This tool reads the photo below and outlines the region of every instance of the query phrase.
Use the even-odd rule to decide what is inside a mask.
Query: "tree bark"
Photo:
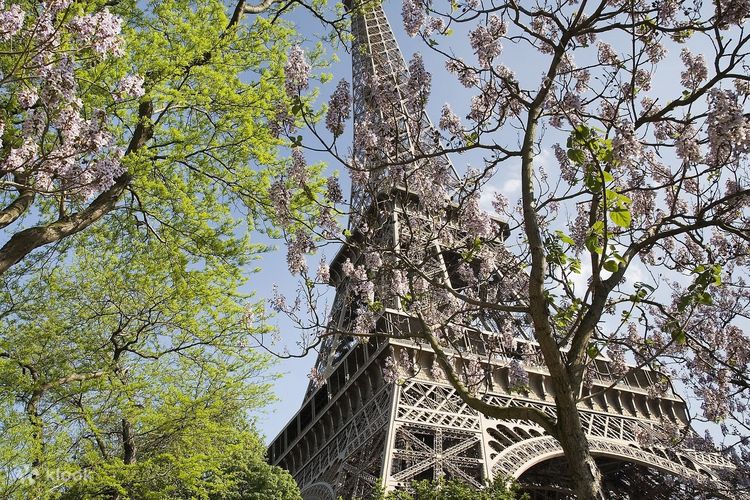
[[[132,423],[126,418],[122,418],[122,429],[123,451],[123,462],[127,465],[134,464],[136,461],[136,457],[137,449],[135,441],[135,435]]]
[[[601,486],[601,475],[591,455],[586,435],[581,423],[576,403],[581,377],[571,373],[555,339],[550,319],[545,290],[545,281],[547,274],[546,252],[536,209],[536,197],[534,191],[534,148],[538,123],[555,72],[564,51],[560,48],[557,52],[548,72],[545,82],[529,108],[521,153],[521,181],[523,224],[529,247],[531,259],[529,282],[529,306],[535,337],[539,344],[554,387],[557,413],[557,438],[564,451],[574,490],[580,500],[596,500],[604,498]]]
[[[580,415],[576,406],[576,398],[569,393],[563,393],[562,396],[555,396],[558,415],[557,425],[558,429],[558,434],[557,438],[563,448],[575,494],[578,499],[594,500],[605,499],[601,486],[601,474],[590,452],[589,443],[580,419]]]

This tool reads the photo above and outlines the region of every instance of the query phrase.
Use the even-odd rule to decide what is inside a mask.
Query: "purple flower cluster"
[[[417,115],[428,101],[431,88],[431,74],[425,69],[423,59],[420,53],[415,53],[409,63],[409,77],[407,83],[408,94],[407,99],[409,106]]]
[[[102,56],[112,55],[118,57],[123,54],[123,41],[120,35],[122,25],[122,21],[119,17],[112,14],[106,8],[101,11],[94,14],[85,15],[74,18],[70,23],[71,29],[83,40],[91,45],[95,52]]]
[[[145,94],[144,86],[144,78],[139,75],[131,74],[123,78],[118,85],[117,89],[117,93],[120,99],[133,98],[139,98]]]
[[[291,239],[287,246],[287,262],[289,269],[292,274],[299,274],[305,272],[307,269],[307,265],[305,259],[305,254],[314,250],[314,243],[307,232],[298,231]]]
[[[3,1],[0,5],[0,41],[6,41],[8,40],[21,30],[26,14],[20,6],[14,3],[7,9]]]
[[[750,150],[750,124],[746,116],[735,92],[727,90],[713,89],[710,94],[708,119],[709,161],[715,165],[725,164],[738,158],[740,154],[747,154]]]
[[[707,79],[708,75],[708,69],[706,65],[705,57],[701,54],[695,56],[687,48],[683,48],[680,56],[682,61],[685,66],[685,70],[681,74],[681,84],[688,89],[693,90],[697,89],[703,81]]]
[[[409,36],[414,37],[419,31],[425,20],[426,14],[420,0],[403,0],[402,9],[402,17],[405,30]]]
[[[304,50],[298,45],[296,45],[290,50],[285,67],[285,72],[286,80],[285,87],[287,95],[293,98],[299,95],[300,92],[308,87],[311,67],[306,60]]]
[[[459,137],[463,136],[463,128],[460,119],[453,111],[448,103],[443,105],[441,112],[441,117],[439,123],[440,128],[450,133],[452,136]]]
[[[326,128],[335,136],[341,135],[344,130],[344,123],[351,115],[351,97],[349,91],[349,85],[347,81],[342,79],[338,84],[330,99],[326,116]]]
[[[469,33],[469,38],[470,44],[478,58],[480,64],[483,68],[487,68],[491,67],[493,59],[499,55],[502,49],[499,39],[506,34],[507,28],[504,22],[496,16],[490,16],[488,25],[479,25]]]
[[[305,185],[307,178],[307,166],[305,158],[301,148],[299,147],[293,147],[291,155],[291,160],[288,166],[287,173],[288,179],[297,187]]]
[[[341,203],[343,200],[343,193],[338,180],[337,176],[331,176],[327,178],[326,185],[326,198],[333,203]]]
[[[517,390],[523,390],[529,386],[529,377],[527,372],[518,360],[513,359],[508,366],[509,383],[511,388]]]

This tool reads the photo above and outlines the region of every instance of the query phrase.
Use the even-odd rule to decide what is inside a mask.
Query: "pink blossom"
[[[297,186],[301,186],[305,185],[307,178],[307,166],[305,158],[301,148],[299,147],[292,148],[291,159],[288,166],[287,174],[289,179]]]
[[[496,212],[501,214],[506,212],[508,208],[509,204],[508,200],[503,194],[499,192],[495,192],[493,197],[492,204],[493,207]]]
[[[613,376],[618,377],[623,377],[627,373],[628,369],[625,360],[624,349],[618,344],[611,344],[608,348],[608,355],[611,361],[609,366]]]
[[[145,93],[145,89],[143,88],[144,82],[144,78],[136,74],[130,74],[123,78],[119,83],[117,89],[117,93],[120,98],[137,98],[142,97]]]
[[[351,276],[352,282],[352,288],[356,296],[367,303],[372,303],[374,300],[374,283],[369,278],[365,266],[361,265],[357,265],[354,270]]]
[[[383,264],[382,258],[379,253],[375,252],[369,252],[365,254],[365,266],[367,270],[371,272],[375,272],[379,270]]]
[[[662,23],[674,21],[675,17],[680,6],[680,2],[676,0],[661,0],[658,4],[658,14]]]
[[[120,56],[123,54],[123,41],[120,36],[122,25],[122,20],[109,12],[108,8],[105,7],[102,11],[96,13],[79,16],[72,19],[69,23],[72,31],[78,34],[81,39],[91,44],[94,51],[103,56],[109,55]]]
[[[287,59],[287,63],[285,67],[286,82],[285,87],[287,95],[292,98],[297,96],[300,92],[308,87],[311,67],[306,60],[304,50],[298,45],[294,45],[290,51]]]
[[[45,2],[47,6],[50,11],[55,12],[65,9],[72,4],[72,0],[46,0]]]
[[[405,276],[402,270],[394,270],[391,274],[390,287],[390,291],[393,296],[400,298],[405,296],[408,292],[408,284]]]
[[[716,9],[719,27],[723,28],[727,28],[731,25],[741,25],[750,15],[750,1],[746,0],[719,0],[714,2]]]
[[[337,176],[331,176],[327,178],[326,185],[326,198],[333,203],[341,203],[343,200],[343,193],[338,180]]]
[[[307,270],[307,266],[304,255],[314,249],[314,245],[309,235],[306,232],[300,231],[296,233],[287,246],[287,262],[290,272],[293,274],[303,273]]]
[[[453,111],[448,103],[443,105],[441,112],[441,117],[439,123],[439,127],[444,130],[445,130],[455,137],[459,137],[463,136],[463,130],[460,119]]]
[[[474,69],[469,67],[460,60],[450,59],[446,63],[446,69],[450,72],[457,75],[460,83],[465,87],[468,88],[475,86],[479,83],[479,77],[477,71]]]
[[[357,309],[357,314],[352,331],[355,336],[366,336],[371,334],[375,328],[376,324],[376,320],[373,312],[368,307],[364,306]]]
[[[575,86],[575,90],[578,94],[585,92],[588,88],[589,83],[591,76],[591,72],[587,69],[578,69],[574,71],[574,75],[576,82]]]
[[[635,84],[637,88],[643,91],[649,91],[651,88],[651,73],[644,68],[640,68],[636,70],[634,77]]]
[[[464,201],[459,217],[461,223],[461,227],[471,239],[480,238],[491,238],[494,234],[494,228],[491,220],[487,214],[479,207],[479,194],[475,192]]]
[[[272,298],[268,300],[272,309],[276,312],[286,312],[288,308],[287,306],[285,297],[279,292],[278,285],[274,284],[272,288]]]
[[[431,86],[431,74],[425,69],[422,57],[420,53],[415,53],[409,63],[409,77],[407,83],[408,93],[407,100],[413,110],[421,110],[426,103],[429,97]]]
[[[393,354],[385,357],[384,365],[382,371],[384,381],[388,384],[396,383],[399,379],[398,369],[394,360],[393,359]]]
[[[122,165],[119,158],[113,157],[107,157],[97,161],[90,167],[90,171],[94,180],[91,186],[91,190],[86,197],[91,196],[99,192],[109,189],[115,182],[118,177],[123,174],[125,170]]]
[[[273,210],[277,219],[277,223],[283,227],[289,225],[291,221],[291,213],[290,209],[291,199],[291,194],[282,181],[276,181],[269,187],[269,197],[273,206]]]
[[[3,163],[3,170],[13,171],[25,169],[26,165],[37,158],[39,148],[35,141],[27,140],[18,148],[12,148]]]
[[[67,103],[74,102],[78,88],[75,78],[73,60],[67,56],[62,56],[55,64],[43,66],[40,71],[40,77],[44,80],[45,84],[42,88],[40,97],[44,105],[51,108],[57,106],[61,101]]]
[[[651,62],[655,64],[661,61],[665,58],[667,53],[667,49],[661,44],[657,42],[652,42],[647,44],[645,48],[645,52],[649,57]]]
[[[717,165],[724,164],[736,157],[740,154],[750,152],[750,124],[744,114],[743,109],[733,91],[715,89],[710,92],[708,120],[709,158],[712,163]]]
[[[691,90],[697,89],[702,82],[707,79],[708,75],[708,68],[707,68],[704,56],[700,54],[696,56],[691,53],[688,48],[683,48],[681,52],[681,59],[686,68],[681,74],[681,79],[682,85]]]
[[[601,64],[608,65],[615,65],[619,64],[619,59],[616,52],[611,45],[605,42],[600,41],[597,45],[598,51],[598,59]]]
[[[420,0],[403,0],[402,7],[402,17],[405,30],[410,37],[414,37],[419,31],[425,19],[426,15],[424,9],[421,4]]]
[[[445,24],[443,19],[439,17],[432,17],[428,18],[424,32],[425,37],[429,37],[435,32],[441,33],[445,28]]]
[[[344,276],[347,277],[352,277],[354,274],[354,266],[350,259],[348,257],[342,265],[341,270]]]
[[[735,79],[733,82],[736,90],[738,94],[745,96],[750,96],[750,81],[745,80]]]
[[[692,125],[687,124],[680,133],[678,138],[675,142],[675,151],[678,157],[689,162],[694,163],[700,161],[702,157],[700,147],[697,140],[697,132]]]
[[[326,116],[326,128],[335,136],[342,135],[344,128],[344,122],[351,116],[351,97],[349,91],[349,83],[342,79],[338,84],[330,99]]]
[[[322,387],[326,383],[326,379],[322,372],[321,372],[314,366],[308,374],[308,379],[310,380],[313,387],[316,388]]]
[[[493,87],[488,85],[483,88],[483,92],[471,98],[469,111],[467,118],[475,122],[480,123],[484,122],[490,119],[494,112],[495,108],[500,102],[499,96]]]
[[[361,151],[366,151],[371,150],[379,144],[379,138],[373,129],[373,124],[366,116],[365,119],[355,123],[354,142],[355,149]]]
[[[517,390],[523,390],[529,387],[529,377],[527,372],[518,360],[513,359],[508,366],[508,372],[510,388]]]
[[[330,270],[328,265],[324,257],[322,257],[319,263],[316,276],[317,281],[321,283],[328,284],[330,281]]]
[[[0,41],[7,41],[17,33],[22,27],[26,14],[19,4],[13,4],[6,10],[3,1],[2,10],[0,13]]]
[[[318,224],[321,229],[321,234],[324,239],[333,239],[339,233],[340,229],[339,225],[332,213],[333,211],[331,207],[327,206],[324,206],[320,208]]]
[[[635,134],[632,123],[626,122],[622,122],[617,128],[617,133],[612,141],[613,155],[622,165],[629,166],[637,164],[642,156],[644,147]]]
[[[492,65],[492,60],[499,55],[502,49],[499,39],[506,34],[507,28],[500,18],[491,15],[488,26],[480,25],[469,33],[469,38],[470,44],[476,54],[481,66],[488,69]]]
[[[32,87],[27,87],[20,91],[17,96],[20,105],[24,108],[29,108],[33,106],[37,102],[38,98],[38,94],[36,88]]]

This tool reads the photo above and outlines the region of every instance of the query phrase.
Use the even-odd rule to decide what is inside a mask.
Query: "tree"
[[[516,483],[508,483],[500,479],[496,479],[485,488],[478,490],[467,484],[456,480],[447,480],[442,479],[435,481],[418,481],[411,484],[411,491],[395,491],[386,493],[380,492],[373,496],[373,500],[426,500],[430,499],[441,500],[512,500],[517,499],[528,500],[528,495],[520,495]]]
[[[0,153],[0,225],[4,232],[0,255],[0,433],[0,496],[7,498],[87,497],[126,498],[298,498],[299,494],[287,473],[262,464],[263,450],[248,414],[269,401],[269,359],[247,348],[247,335],[267,329],[262,306],[241,291],[249,264],[267,247],[249,242],[251,230],[274,232],[272,184],[285,177],[291,162],[281,158],[279,132],[295,124],[285,75],[295,31],[284,20],[260,18],[241,23],[244,13],[260,13],[272,3],[227,5],[217,0],[150,2],[61,1],[0,4],[0,119],[2,142]],[[290,195],[288,212],[297,218],[318,217],[318,168],[301,165],[308,182]]]
[[[2,80],[2,149],[0,175],[3,183],[0,218],[5,237],[0,250],[0,274],[23,262],[15,274],[20,275],[35,262],[25,257],[36,250],[36,262],[56,244],[64,246],[64,239],[103,219],[122,217],[138,218],[145,231],[171,230],[194,235],[187,251],[218,256],[233,245],[219,240],[231,232],[223,220],[231,205],[250,228],[267,215],[269,178],[283,171],[283,162],[277,159],[278,133],[290,121],[290,100],[284,91],[284,68],[294,32],[287,23],[257,17],[251,23],[241,23],[243,12],[259,12],[269,7],[270,1],[254,7],[241,0],[230,10],[219,0],[153,2],[62,2],[17,2],[1,8]],[[295,207],[306,206],[303,198]]]
[[[119,227],[99,226],[71,239],[76,251],[67,265],[31,276],[24,286],[8,291],[0,327],[4,333],[0,343],[0,426],[3,430],[1,484],[3,498],[65,497],[70,498],[253,498],[258,497],[299,498],[290,476],[262,463],[265,451],[248,420],[248,414],[268,402],[270,394],[269,358],[247,348],[248,332],[262,330],[260,307],[236,291],[244,279],[239,266],[219,259],[199,267],[179,250],[180,245],[165,245],[155,238],[143,238],[139,226],[132,224]]]
[[[335,93],[328,109],[330,135],[312,125],[313,133],[352,176],[352,200],[338,206],[352,221],[342,241],[351,259],[331,271],[322,263],[316,277],[302,263],[313,247],[294,244],[331,230],[307,225],[289,229],[290,270],[304,278],[302,294],[313,319],[278,296],[274,304],[304,326],[303,347],[312,348],[333,332],[321,318],[322,294],[314,285],[334,279],[351,293],[349,332],[353,337],[370,335],[385,308],[400,310],[418,321],[420,329],[393,333],[435,351],[441,371],[470,406],[493,418],[534,420],[562,444],[578,498],[602,498],[601,480],[576,409],[598,376],[595,359],[606,355],[614,368],[613,385],[635,367],[648,367],[660,375],[651,387],[655,394],[669,389],[669,380],[680,381],[693,405],[693,419],[721,423],[723,452],[733,454],[741,468],[747,450],[748,346],[748,256],[750,237],[748,22],[750,3],[717,0],[710,5],[670,1],[541,1],[527,7],[516,2],[455,2],[444,8],[432,2],[403,1],[405,31],[422,39],[432,58],[440,58],[472,98],[443,105],[439,126],[443,134],[437,138],[425,120],[431,77],[418,53],[409,64],[410,78],[396,81],[361,80],[372,100],[356,117],[352,159],[339,152],[336,140],[350,114],[349,99]],[[534,409],[493,407],[480,399],[490,372],[488,358],[497,354],[508,354],[510,375],[516,390],[523,391],[528,366],[539,363],[551,374],[557,411],[554,419]],[[477,329],[495,331],[497,340],[482,356],[460,354],[466,333]],[[518,76],[503,63],[503,43],[526,56],[524,62],[543,74]],[[444,158],[443,153],[482,158],[480,167],[455,176]],[[517,204],[490,189],[494,178],[516,179],[520,187]],[[468,61],[454,55],[467,43],[450,36],[455,32],[465,33],[474,56]],[[392,378],[409,376],[410,365],[396,358]],[[488,197],[504,221],[492,219],[480,207]],[[684,438],[686,429],[665,428],[670,440]],[[514,336],[527,336],[525,352],[517,353]],[[391,237],[395,211],[398,217],[399,239]],[[459,106],[467,112],[464,120],[451,109]],[[327,197],[332,202],[343,201],[336,190]],[[353,15],[370,4],[354,4]],[[380,200],[377,210],[364,200]]]

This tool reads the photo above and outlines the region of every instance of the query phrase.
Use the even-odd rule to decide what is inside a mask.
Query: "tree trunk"
[[[563,449],[574,491],[579,500],[599,500],[605,498],[602,488],[601,479],[601,474],[591,454],[586,433],[582,426],[579,413],[576,407],[575,398],[567,391],[557,392],[556,400],[558,420],[557,424],[558,432],[558,439]],[[556,383],[555,385],[564,385]]]
[[[123,458],[124,464],[132,464],[136,462],[136,451],[137,451],[133,426],[131,422],[126,418],[122,418]]]

